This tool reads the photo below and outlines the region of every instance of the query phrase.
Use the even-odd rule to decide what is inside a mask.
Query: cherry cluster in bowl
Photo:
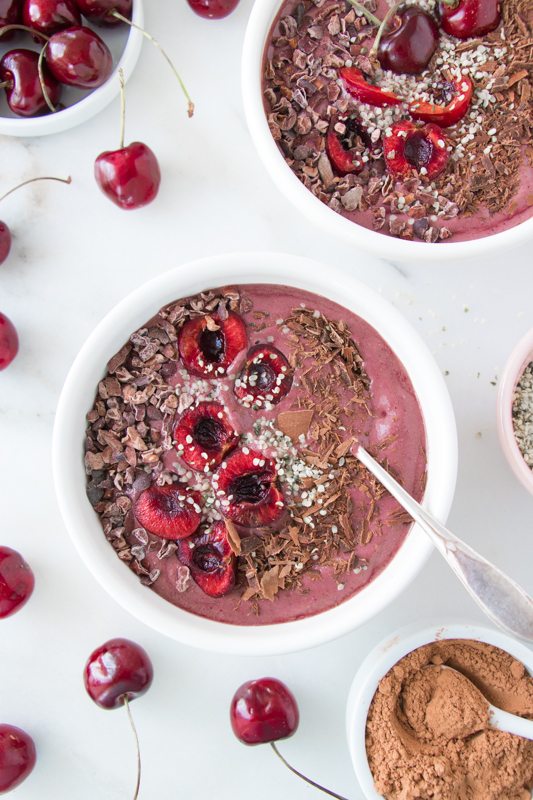
[[[197,402],[174,421],[173,434],[175,450],[184,464],[199,475],[209,475],[216,495],[216,507],[227,522],[218,521],[211,525],[202,524],[202,496],[182,481],[162,486],[154,484],[142,492],[135,501],[133,511],[137,523],[157,537],[177,541],[179,561],[190,569],[191,577],[205,593],[213,597],[219,597],[229,592],[235,584],[236,558],[228,539],[228,523],[245,529],[269,527],[278,524],[286,512],[284,498],[278,484],[276,462],[262,452],[243,445],[222,403],[210,400]],[[190,375],[209,380],[223,379],[231,366],[247,349],[247,335],[245,323],[237,313],[227,311],[223,314],[207,314],[187,320],[179,331],[178,346],[181,362]],[[292,386],[293,370],[284,354],[270,343],[258,343],[248,349],[244,362],[233,384],[234,397],[243,406],[257,411],[275,406],[287,395]]]
[[[430,180],[442,174],[449,159],[448,143],[443,130],[459,122],[469,110],[475,86],[470,77],[460,73],[453,79],[434,87],[434,95],[439,101],[434,103],[412,100],[382,89],[358,68],[344,66],[339,71],[339,80],[348,94],[363,103],[380,108],[405,104],[409,118],[394,123],[389,134],[384,138],[383,155],[388,172],[394,177],[405,178],[414,170],[420,175]],[[476,38],[493,30],[500,24],[501,14],[499,0],[439,0],[437,17],[418,6],[395,4],[382,21],[357,0],[348,1],[378,29],[369,54],[370,61],[375,58],[381,68],[397,74],[418,75],[426,69],[437,48],[441,29],[448,35],[461,39]],[[349,118],[339,124],[339,120],[333,120],[326,137],[326,149],[334,170],[341,175],[361,172],[364,167],[364,152],[373,150],[374,145],[363,125],[357,120]]]
[[[113,68],[113,58],[108,46],[100,35],[83,23],[83,18],[98,26],[114,26],[128,23],[134,0],[9,0],[1,5],[0,33],[4,38],[16,31],[24,31],[40,43],[41,52],[19,47],[6,52],[0,61],[0,78],[10,110],[18,116],[29,117],[56,110],[60,107],[62,88],[68,86],[92,91],[108,81]]]

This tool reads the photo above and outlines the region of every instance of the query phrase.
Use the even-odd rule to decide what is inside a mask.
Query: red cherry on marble
[[[153,668],[149,656],[143,648],[134,642],[124,638],[116,638],[108,641],[96,649],[89,658],[84,669],[84,681],[86,690],[93,701],[103,709],[113,709],[118,708],[131,700],[144,694],[149,688],[153,679]]]
[[[12,239],[10,230],[6,223],[0,221],[0,264],[4,263],[8,256],[11,248]]]
[[[123,22],[111,13],[115,11],[128,19],[132,12],[133,0],[74,0],[83,16],[95,24],[110,26],[121,24]]]
[[[501,13],[500,0],[440,0],[438,6],[441,17],[441,27],[446,33],[460,39],[464,39],[481,36],[497,28],[501,19]]]
[[[202,17],[212,19],[220,19],[226,17],[235,9],[240,0],[187,0],[188,4],[195,13]]]
[[[439,31],[437,23],[433,16],[416,6],[409,6],[398,11],[387,28],[387,32],[383,32],[377,50],[377,55],[382,68],[398,74],[419,74],[425,69],[437,47],[439,36]]]
[[[0,313],[0,371],[6,368],[14,359],[18,352],[19,345],[17,332],[13,324],[4,314]]]
[[[230,718],[233,731],[237,738],[245,744],[250,745],[262,744],[290,737],[297,729],[299,721],[299,713],[297,704],[293,695],[286,685],[274,678],[262,678],[244,683],[236,692],[232,700],[230,710]]]
[[[102,85],[109,77],[113,68],[113,60],[110,50],[103,40],[92,29],[82,26],[73,26],[52,35],[46,45],[46,54],[45,59],[51,73],[59,82],[80,88],[94,89]]]
[[[39,54],[26,49],[14,49],[4,54],[0,61],[0,79],[3,83],[9,108],[17,115],[25,117],[34,116],[48,110],[48,106],[44,97],[38,69]],[[43,65],[44,82],[49,99],[54,107],[59,102],[61,91],[61,86],[50,74],[47,68]]]
[[[0,547],[0,619],[8,617],[21,609],[33,592],[35,581],[33,573],[30,567],[18,552],[8,547]]]
[[[114,151],[106,151],[98,156],[95,163],[95,177],[98,184],[106,196],[122,209],[131,210],[140,208],[152,202],[158,194],[161,178],[160,168],[156,156],[148,146],[140,142],[134,142],[129,145]]]
[[[9,792],[25,780],[34,768],[36,761],[36,749],[32,738],[23,730],[12,725],[0,724],[0,794]]]
[[[73,25],[81,25],[81,15],[77,6],[73,0],[24,0],[23,5],[23,24],[45,35],[50,35],[58,31]]]
[[[310,779],[290,765],[277,749],[276,742],[289,737],[296,731],[299,723],[299,713],[296,701],[292,693],[285,684],[274,678],[264,678],[245,682],[235,693],[230,706],[230,719],[233,731],[237,738],[246,745],[269,744],[276,755],[291,772],[309,784],[337,800],[347,799]]]

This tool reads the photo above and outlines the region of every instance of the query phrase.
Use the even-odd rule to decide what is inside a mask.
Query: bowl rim
[[[515,389],[525,368],[533,359],[533,327],[516,344],[510,354],[502,372],[498,386],[497,399],[497,426],[500,443],[507,460],[515,475],[529,492],[533,494],[533,470],[527,464],[521,452],[515,437],[512,415],[512,408]]]
[[[120,88],[118,77],[118,70],[122,68],[126,82],[131,76],[137,63],[142,47],[144,37],[141,31],[135,27],[130,27],[123,52],[108,80],[101,86],[92,91],[77,102],[58,112],[41,116],[24,118],[0,116],[0,135],[19,137],[43,136],[62,132],[72,128],[96,115],[112,102],[115,97],[119,94]],[[144,23],[144,15],[143,0],[133,0],[132,21],[136,26],[143,27]]]
[[[69,533],[82,558],[97,580],[116,601],[145,623],[179,641],[204,649],[239,654],[275,654],[305,649],[341,636],[371,618],[404,589],[423,566],[432,551],[432,544],[415,525],[389,565],[360,593],[333,608],[314,616],[289,622],[256,626],[239,626],[208,620],[177,608],[151,591],[139,591],[139,579],[114,556],[101,530],[100,523],[86,497],[82,450],[85,416],[106,362],[123,344],[131,333],[165,303],[211,287],[243,283],[273,283],[290,285],[323,295],[358,313],[377,329],[403,363],[411,379],[423,410],[428,452],[428,477],[424,503],[436,517],[444,522],[452,502],[457,474],[457,435],[453,409],[444,379],[429,350],[416,332],[398,311],[376,292],[338,268],[306,258],[279,253],[250,253],[244,252],[207,257],[177,267],[160,275],[131,292],[109,312],[88,337],[70,369],[58,402],[52,445],[53,475],[59,507]],[[71,445],[79,441],[79,449]]]
[[[379,642],[368,654],[355,673],[348,696],[346,711],[346,732],[348,747],[354,771],[365,800],[383,800],[383,796],[377,793],[366,755],[365,734],[368,711],[379,682],[398,661],[413,650],[437,640],[446,639],[474,639],[486,642],[506,651],[524,663],[529,672],[533,675],[533,652],[527,645],[498,629],[461,621],[445,623],[441,622],[419,622],[402,627]]]
[[[332,234],[349,241],[380,257],[402,262],[418,262],[425,261],[438,262],[470,258],[506,247],[512,247],[533,238],[533,216],[508,229],[488,236],[462,242],[429,243],[409,241],[389,236],[366,228],[345,218],[325,205],[306,188],[287,165],[271,134],[264,109],[261,82],[264,46],[269,31],[283,0],[255,0],[250,15],[244,38],[241,67],[241,85],[245,115],[250,133],[260,159],[279,190],[303,213],[314,223],[326,229]]]

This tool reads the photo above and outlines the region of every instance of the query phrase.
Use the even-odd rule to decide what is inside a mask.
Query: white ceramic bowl
[[[465,242],[451,242],[435,244],[402,240],[367,229],[343,217],[320,201],[300,181],[286,163],[270,132],[264,108],[262,86],[263,56],[265,45],[270,28],[281,6],[281,0],[254,0],[245,37],[242,61],[242,87],[245,112],[249,129],[258,153],[268,172],[282,193],[316,225],[322,227],[332,235],[342,237],[351,243],[376,255],[396,261],[411,262],[446,261],[477,256],[503,248],[507,248],[533,238],[533,218],[503,232],[479,239]]]
[[[108,28],[98,27],[93,28],[106,42],[112,51],[115,67],[109,79],[100,87],[92,91],[84,92],[65,86],[63,90],[63,100],[68,107],[60,111],[35,117],[23,118],[11,114],[4,97],[0,112],[0,135],[20,137],[31,137],[59,133],[83,123],[103,110],[119,93],[120,88],[118,74],[118,69],[122,67],[126,81],[131,76],[138,60],[142,48],[143,36],[141,32],[125,25]],[[142,27],[144,23],[143,0],[134,0],[132,18],[132,22]],[[17,41],[0,42],[2,53],[15,47],[37,48],[19,38]]]
[[[507,634],[495,629],[460,623],[449,624],[436,624],[423,628],[413,625],[401,629],[386,639],[370,652],[359,668],[354,678],[348,699],[346,719],[348,747],[357,779],[365,800],[383,800],[383,796],[377,793],[366,755],[365,738],[366,723],[368,711],[379,682],[398,661],[415,649],[438,639],[475,639],[499,647],[524,663],[529,672],[533,676],[533,651]]]
[[[406,368],[420,402],[426,427],[428,451],[428,477],[424,505],[441,520],[445,520],[451,504],[456,480],[457,448],[454,414],[444,380],[429,351],[403,317],[384,299],[366,286],[352,279],[348,273],[309,259],[280,254],[241,253],[216,256],[180,266],[156,278],[130,294],[103,319],[83,346],[69,373],[58,404],[53,441],[53,467],[57,496],[64,521],[84,562],[103,587],[125,608],[147,624],[176,639],[205,649],[247,654],[269,654],[293,651],[317,645],[346,633],[367,621],[395,598],[413,579],[433,549],[425,535],[415,527],[385,570],[358,594],[336,607],[318,615],[287,623],[258,626],[234,626],[205,619],[177,608],[140,584],[136,576],[118,559],[102,533],[100,523],[85,495],[86,480],[82,454],[87,412],[93,401],[97,384],[104,374],[106,363],[136,329],[165,304],[175,299],[221,285],[258,282],[292,285],[324,296],[350,309],[371,324],[389,344]]]
[[[529,492],[533,494],[533,471],[526,463],[517,443],[514,433],[512,414],[513,399],[516,387],[526,366],[533,360],[533,327],[517,344],[511,353],[500,378],[497,399],[497,426],[501,447],[514,473]]]

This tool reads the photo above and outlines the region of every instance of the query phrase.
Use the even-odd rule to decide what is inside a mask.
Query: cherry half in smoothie
[[[222,463],[213,480],[217,493],[220,508],[225,517],[238,524],[248,528],[259,528],[270,525],[282,517],[285,510],[284,498],[276,484],[276,468],[273,461],[260,452],[244,447],[235,451]]]
[[[181,330],[179,338],[179,350],[184,366],[192,373],[203,377],[214,378],[224,376],[228,369],[246,346],[247,338],[246,329],[242,320],[237,314],[229,313],[224,320],[217,314],[200,316],[186,322]]]
[[[196,470],[203,472],[208,472],[219,465],[225,456],[238,443],[238,436],[229,419],[227,411],[222,404],[213,402],[200,402],[194,407],[184,412],[178,422],[174,431],[175,447],[182,460],[189,466]]]
[[[234,394],[244,406],[249,407],[259,408],[265,405],[276,405],[288,394],[291,388],[293,379],[293,371],[286,357],[281,351],[269,344],[257,344],[250,349],[247,355],[246,363],[235,382]]]

